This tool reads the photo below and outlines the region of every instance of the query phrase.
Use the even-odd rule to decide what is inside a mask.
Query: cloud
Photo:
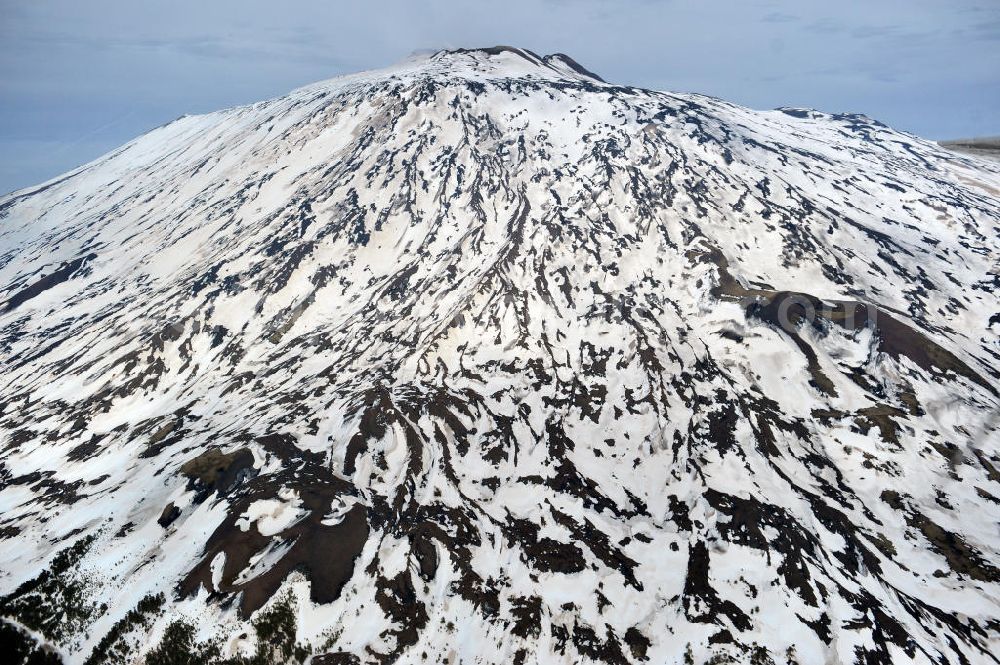
[[[893,35],[899,34],[900,30],[900,26],[888,25],[867,25],[855,27],[850,32],[852,37],[860,39],[879,38],[884,38]]]
[[[765,23],[788,23],[798,21],[799,17],[795,15],[778,12],[771,12],[762,17],[761,21]]]

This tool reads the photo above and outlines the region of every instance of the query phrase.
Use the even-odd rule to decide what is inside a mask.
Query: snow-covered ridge
[[[1000,409],[1000,165],[953,153],[862,116],[793,109],[758,112],[704,96],[648,91],[604,82],[566,56],[501,47],[437,52],[390,68],[319,82],[274,100],[175,121],[60,179],[0,199],[0,631],[22,645],[49,644],[66,662],[157,662],[178,648],[208,662],[254,653],[261,662],[705,662],[996,662],[1000,581],[998,416]]]

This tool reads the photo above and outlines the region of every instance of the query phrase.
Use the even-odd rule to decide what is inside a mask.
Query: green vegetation
[[[38,644],[30,635],[19,628],[0,619],[0,644],[5,662],[14,665],[61,665],[61,660],[56,653]]]
[[[90,548],[96,536],[92,535],[59,552],[54,558],[49,568],[35,578],[24,583],[12,593],[0,599],[0,616],[10,617],[29,629],[36,631],[54,643],[61,643],[82,631],[98,608],[86,599],[86,584],[77,574],[76,568],[79,561]]]
[[[301,664],[309,657],[311,650],[295,642],[296,630],[295,609],[290,593],[276,603],[273,607],[262,612],[253,622],[257,640],[257,651],[252,657],[238,656],[223,659],[218,641],[200,642],[195,641],[194,626],[182,621],[174,621],[167,628],[159,645],[146,655],[146,665],[268,665]]]
[[[165,598],[162,593],[155,595],[148,595],[141,599],[134,609],[130,610],[124,617],[115,624],[94,649],[85,662],[85,665],[99,665],[128,662],[130,654],[134,651],[135,647],[128,638],[138,629],[144,632],[148,631],[156,617],[162,613]]]

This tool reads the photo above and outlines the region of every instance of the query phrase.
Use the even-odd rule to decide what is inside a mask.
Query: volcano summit
[[[700,95],[649,91],[605,82],[566,56],[501,48],[437,52],[388,69],[320,82],[267,102],[173,121],[56,180],[0,198],[0,637],[22,662],[109,663],[723,663],[996,663],[1000,642],[1000,163],[963,156],[864,117],[788,108],[759,112]]]

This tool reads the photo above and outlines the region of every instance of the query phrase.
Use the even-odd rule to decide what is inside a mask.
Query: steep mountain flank
[[[167,663],[179,652],[198,662],[426,663],[991,663],[1000,651],[1000,164],[953,153],[862,116],[793,109],[756,112],[704,96],[650,91],[606,83],[568,57],[501,48],[441,52],[386,69],[321,82],[270,101],[172,122],[49,184],[0,197],[0,638],[26,662]]]

